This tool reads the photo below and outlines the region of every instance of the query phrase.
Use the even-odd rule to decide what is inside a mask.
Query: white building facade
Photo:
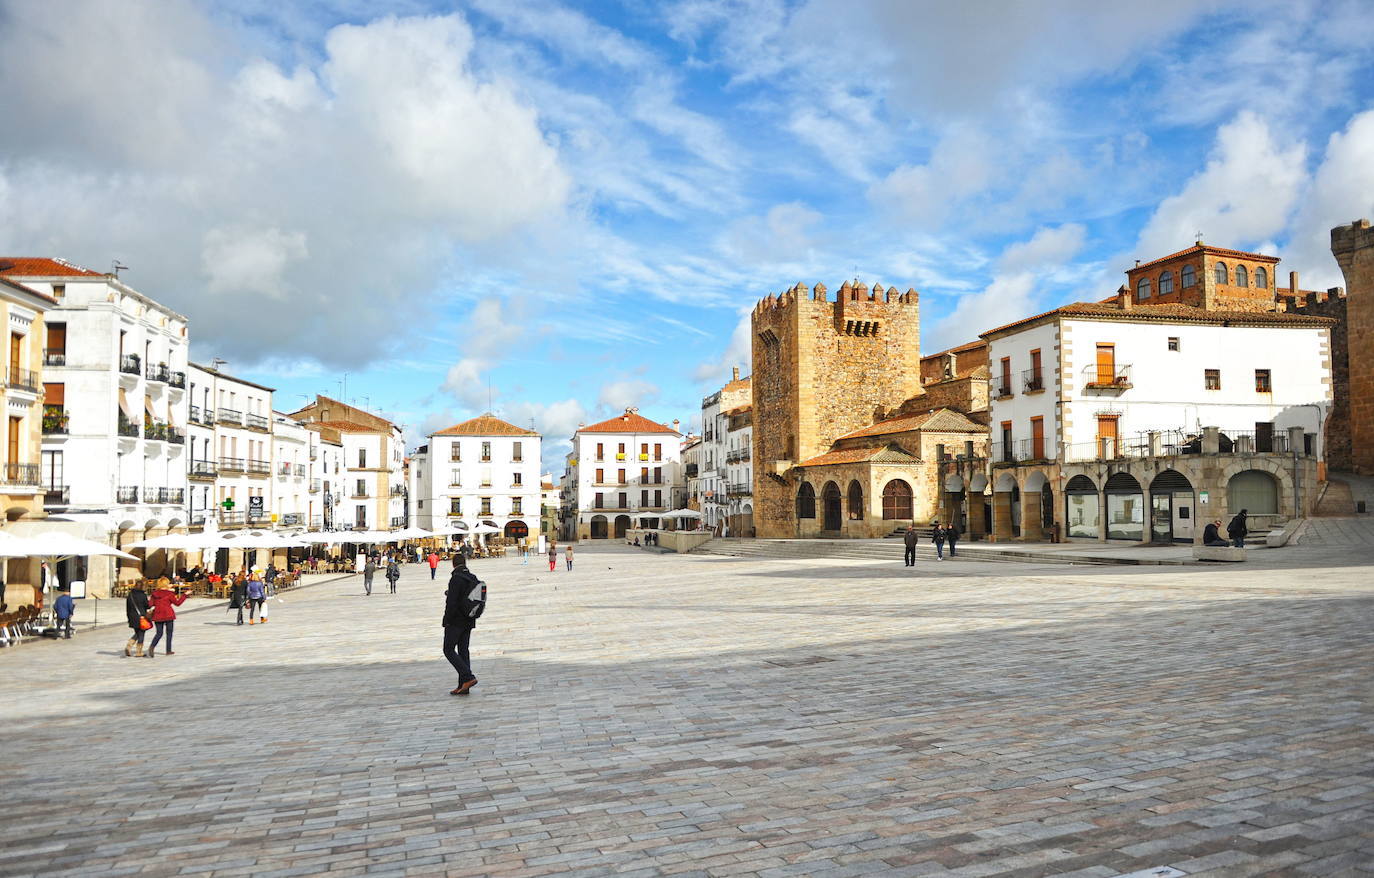
[[[46,510],[53,519],[75,522],[80,535],[125,547],[137,540],[185,530],[188,328],[185,317],[158,303],[116,278],[54,261],[53,274],[8,277],[58,300],[47,314],[48,347],[45,351],[43,380],[49,405],[61,407],[61,417],[42,437],[42,471]],[[119,579],[133,579],[142,574],[157,575],[167,567],[161,552],[147,559],[146,567],[126,561],[115,574]],[[84,575],[91,594],[106,594],[112,583],[105,564],[96,564]]]
[[[1178,304],[1140,305],[1124,294],[1115,301],[1071,305],[988,332],[990,368],[992,532],[1005,538],[1038,539],[1052,527],[1068,538],[1187,542],[1200,539],[1203,524],[1247,509],[1258,524],[1303,515],[1315,498],[1317,464],[1322,458],[1322,431],[1331,403],[1330,319],[1277,312],[1219,312]],[[945,486],[950,491],[983,486]]]
[[[193,525],[202,525],[212,517],[219,528],[270,527],[272,511],[272,413],[273,389],[229,375],[217,367],[192,363],[189,370],[190,430],[188,449],[188,516]]]
[[[576,539],[622,538],[635,523],[649,527],[659,526],[658,514],[686,503],[686,478],[681,459],[682,436],[677,429],[640,416],[635,408],[627,408],[624,414],[590,426],[580,427],[573,437],[574,451],[569,463],[570,512],[576,523]]]
[[[704,525],[719,535],[739,535],[731,525],[732,516],[737,518],[746,504],[752,517],[752,466],[747,457],[752,451],[746,446],[743,453],[747,458],[741,458],[740,449],[733,445],[731,430],[731,418],[752,406],[752,378],[740,378],[739,369],[734,367],[731,380],[718,391],[704,398],[702,402],[702,428],[701,443],[697,451],[698,465],[696,493],[700,498]],[[740,481],[740,463],[748,464],[748,477]]]
[[[469,532],[480,524],[498,528],[502,535],[515,539],[539,536],[544,494],[541,478],[542,437],[537,432],[519,427],[487,413],[430,435],[428,444],[411,457],[413,507],[417,526],[427,529],[453,528]]]
[[[311,476],[312,464],[318,457],[318,434],[305,428],[303,424],[274,411],[273,421],[271,466],[272,470],[270,507],[275,527],[288,529],[307,528],[321,520],[316,518],[319,488],[315,486]],[[319,530],[320,522],[313,525]]]

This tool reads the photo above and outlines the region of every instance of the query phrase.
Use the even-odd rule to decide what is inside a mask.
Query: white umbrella
[[[702,518],[701,513],[691,509],[684,508],[662,513],[662,517],[669,518]]]
[[[82,556],[112,556],[138,561],[137,557],[107,544],[54,531],[48,531],[29,536],[18,536],[0,541],[0,557],[38,557],[54,559]]]
[[[436,536],[436,533],[419,527],[412,526],[393,532],[392,539],[408,540],[411,539],[423,539]]]
[[[168,534],[158,537],[143,540],[130,544],[129,548],[192,550],[214,548],[220,545],[219,534],[214,532],[195,534]]]
[[[489,534],[500,533],[502,532],[501,528],[484,523],[480,523],[470,530],[471,533],[476,534]]]
[[[269,531],[222,532],[211,546],[215,548],[291,548],[307,547],[309,543],[297,537],[286,534]]]

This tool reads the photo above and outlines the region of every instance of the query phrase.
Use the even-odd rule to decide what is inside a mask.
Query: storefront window
[[[1139,541],[1143,540],[1144,529],[1143,498],[1141,494],[1107,494],[1108,538]]]
[[[1069,537],[1097,538],[1099,534],[1100,518],[1100,509],[1096,492],[1089,494],[1072,494],[1067,497],[1067,533]]]

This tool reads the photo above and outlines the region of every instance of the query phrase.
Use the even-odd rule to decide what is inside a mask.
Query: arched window
[[[863,489],[857,480],[853,480],[849,485],[848,490],[848,518],[851,520],[863,520],[865,516]]]
[[[1254,274],[1255,287],[1259,288],[1266,289],[1269,287],[1267,270],[1263,267],[1256,267]]]
[[[1249,470],[1238,473],[1229,480],[1227,494],[1228,508],[1231,513],[1237,513],[1243,509],[1252,514],[1276,514],[1278,510],[1278,485],[1269,473],[1256,470]]]
[[[1174,279],[1171,271],[1164,271],[1159,278],[1159,294],[1162,295],[1173,292],[1174,286]]]
[[[1137,281],[1136,294],[1137,300],[1142,300],[1150,298],[1151,294],[1151,282],[1149,278],[1142,277]]]
[[[1242,265],[1238,265],[1235,269],[1235,285],[1239,287],[1249,287],[1249,282],[1247,269]]]
[[[803,483],[798,491],[797,500],[797,518],[802,519],[814,519],[816,515],[816,498],[814,488],[808,483]]]
[[[1186,289],[1195,285],[1196,281],[1196,274],[1194,266],[1190,264],[1184,266],[1181,271],[1181,286]]]
[[[1227,267],[1224,263],[1218,262],[1215,266],[1215,283],[1220,284],[1225,284],[1229,283],[1229,276]]]
[[[882,492],[883,514],[883,520],[907,520],[913,518],[913,495],[912,488],[904,481],[900,479],[894,479],[885,485]]]

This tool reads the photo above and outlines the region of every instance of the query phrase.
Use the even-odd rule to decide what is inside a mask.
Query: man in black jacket
[[[915,566],[916,552],[916,548],[918,540],[918,536],[913,524],[908,527],[903,535],[903,539],[905,548],[904,559],[904,566]]]
[[[478,681],[472,672],[469,653],[469,642],[472,631],[485,606],[485,590],[480,581],[467,569],[466,559],[460,551],[453,556],[453,569],[446,593],[446,604],[442,622],[444,629],[444,655],[459,675],[459,685],[451,691],[451,695],[467,695],[469,691]]]

